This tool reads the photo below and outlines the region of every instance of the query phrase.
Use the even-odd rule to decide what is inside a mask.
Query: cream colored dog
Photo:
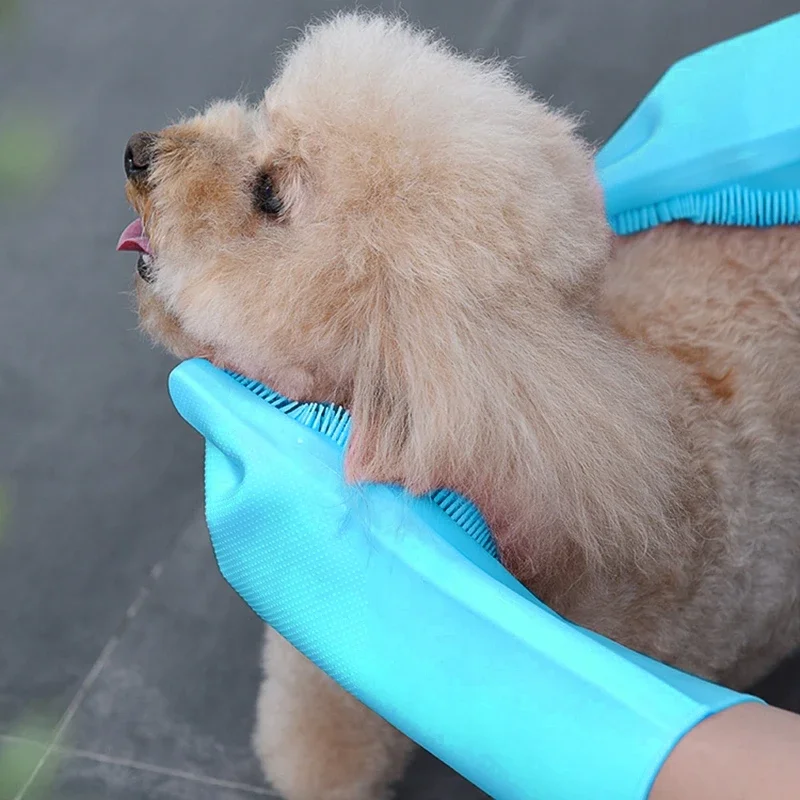
[[[499,64],[468,59],[402,22],[363,15],[343,15],[311,28],[285,58],[279,76],[257,107],[229,101],[155,134],[136,134],[127,148],[128,196],[143,221],[127,230],[126,247],[142,250],[136,286],[143,329],[181,358],[200,355],[264,381],[289,397],[344,403],[355,421],[346,463],[349,480],[399,481],[415,493],[447,485],[475,499],[494,530],[505,564],[538,595],[572,620],[686,670],[741,688],[757,680],[800,641],[800,229],[743,230],[675,224],[614,241],[607,226],[590,150],[575,134],[572,120],[537,101]],[[274,633],[268,634],[255,744],[270,779],[289,800],[372,800],[386,796],[413,749],[405,738],[341,690]]]

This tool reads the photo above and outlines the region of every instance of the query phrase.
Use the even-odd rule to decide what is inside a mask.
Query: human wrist
[[[800,795],[800,765],[796,756],[800,751],[800,717],[758,702],[743,702],[707,717],[684,736],[669,755],[654,782],[649,800],[729,800],[734,797],[746,800],[787,800]]]

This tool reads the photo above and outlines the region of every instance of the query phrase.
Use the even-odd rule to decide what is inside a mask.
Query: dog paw
[[[289,731],[282,725],[275,728],[264,724],[255,736],[256,751],[268,780],[285,800],[391,800],[394,794],[392,786],[401,775],[411,744],[393,732],[371,741],[355,741],[345,732],[340,739],[334,730],[327,729],[328,735],[320,737],[319,730]]]
[[[285,800],[391,800],[393,785],[400,779],[413,750],[413,743],[381,718],[341,688],[273,631],[268,631],[265,652],[266,678],[260,689],[253,743],[267,779]]]

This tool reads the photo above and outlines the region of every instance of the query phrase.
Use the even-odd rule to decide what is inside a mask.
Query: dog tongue
[[[137,218],[125,228],[120,237],[117,247],[117,251],[136,251],[144,253],[148,255],[152,255],[149,239],[144,232],[141,219]]]

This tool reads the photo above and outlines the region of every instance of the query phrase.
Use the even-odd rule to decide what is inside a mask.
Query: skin
[[[800,790],[800,717],[775,708],[748,703],[728,709],[705,720],[685,736],[665,763],[650,792],[650,800],[793,800]]]

